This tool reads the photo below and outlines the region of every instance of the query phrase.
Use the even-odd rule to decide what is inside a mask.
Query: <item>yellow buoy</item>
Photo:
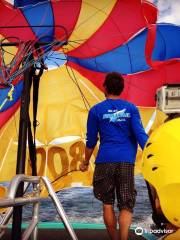
[[[178,230],[170,234],[169,234],[162,239],[164,240],[179,240],[180,238],[180,229],[178,229]]]
[[[153,185],[157,192],[160,202],[161,208],[164,214],[169,221],[176,226],[180,227],[180,118],[177,118],[166,123],[161,126],[156,130],[152,134],[149,139],[144,150],[143,155],[143,161],[142,172],[144,177],[149,183]]]

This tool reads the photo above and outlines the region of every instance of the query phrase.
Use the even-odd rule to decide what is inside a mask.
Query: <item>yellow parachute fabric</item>
[[[88,80],[75,71],[77,82],[75,82],[71,79],[65,66],[60,68],[55,70],[48,71],[44,73],[40,82],[40,88],[38,110],[37,118],[39,123],[36,136],[37,144],[37,161],[38,175],[45,175],[50,179],[57,191],[62,188],[78,185],[78,186],[82,185],[87,186],[91,185],[94,166],[93,164],[97,150],[96,149],[92,158],[90,168],[87,173],[81,173],[78,169],[80,163],[83,158],[84,154],[86,123],[88,111],[85,106],[84,102],[82,98],[86,96],[86,104],[89,103],[90,107],[104,99],[104,94],[98,89]],[[19,112],[17,112],[0,131],[0,136],[1,146],[7,146],[5,147],[1,147],[0,156],[0,181],[8,181],[15,175],[18,138]],[[142,117],[144,126],[147,126],[154,113],[155,109],[153,108],[140,108],[140,112]],[[164,121],[165,116],[158,111],[156,117],[150,129],[154,129]],[[136,173],[141,173],[141,150],[138,151],[136,166]],[[31,170],[29,161],[27,161],[26,168],[26,173],[31,175]],[[77,83],[81,90],[81,94],[77,87]]]
[[[78,46],[79,46],[89,39],[99,28],[104,22],[107,18],[116,3],[116,0],[105,0],[101,1],[93,0],[85,0],[87,1],[82,1],[82,4],[80,13],[75,27],[68,41],[70,43],[66,47],[69,51],[73,49],[77,42],[78,42]]]
[[[40,86],[39,109],[38,113],[37,118],[40,123],[37,130],[37,139],[44,144],[48,144],[56,138],[67,136],[79,136],[84,139],[84,135],[86,126],[85,121],[86,123],[88,109],[86,109],[83,99],[85,97],[87,108],[89,108],[88,103],[92,106],[96,103],[104,99],[104,94],[96,87],[89,81],[78,73],[75,73],[77,81],[72,80],[67,71],[65,66],[61,67],[61,68],[47,72],[43,76],[41,80]],[[83,96],[78,89],[78,88],[81,89]]]
[[[3,58],[6,66],[7,65],[10,63],[17,52],[17,48],[13,46],[9,46],[8,48],[8,52],[7,50],[3,56],[5,57]],[[10,42],[6,39],[0,34],[0,40],[4,43],[8,43]]]
[[[7,190],[5,187],[1,186],[0,187],[0,202],[2,197],[3,198],[6,194]],[[5,212],[6,210],[6,208],[0,208],[0,214]]]

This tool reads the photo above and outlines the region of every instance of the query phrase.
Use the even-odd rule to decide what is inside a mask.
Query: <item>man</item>
[[[93,189],[95,197],[103,202],[103,212],[104,222],[107,228],[109,236],[113,240],[117,239],[124,240],[128,240],[128,233],[132,220],[133,209],[135,202],[134,173],[134,166],[137,150],[137,144],[138,142],[143,150],[148,137],[142,125],[138,109],[133,104],[119,98],[119,96],[123,90],[124,86],[124,79],[119,73],[113,72],[107,75],[103,84],[105,93],[106,99],[92,107],[89,112],[87,124],[87,137],[85,153],[85,159],[80,166],[80,170],[84,171],[88,170],[89,161],[98,140],[98,135],[100,138],[100,144],[95,163],[96,164],[93,181]],[[117,198],[119,213],[118,221],[119,225],[118,239],[116,230],[117,222],[114,210],[115,192]]]

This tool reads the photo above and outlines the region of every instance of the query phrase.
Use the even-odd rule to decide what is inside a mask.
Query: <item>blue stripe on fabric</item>
[[[43,2],[47,1],[48,0],[14,0],[14,6],[17,7],[23,7],[28,5],[32,5]]]
[[[127,43],[108,52],[98,56],[92,58],[80,59],[72,57],[68,57],[68,60],[80,65],[93,71],[103,72],[107,72],[114,71],[120,72],[123,74],[135,73],[135,72],[147,70],[149,68],[146,63],[144,54],[145,46],[145,42],[147,35],[147,30],[145,30],[138,35]]]
[[[167,60],[173,58],[179,58],[180,56],[180,49],[179,45],[180,41],[180,26],[175,25],[171,24],[159,24],[157,27],[157,36],[155,45],[152,58],[154,59],[152,60]],[[160,47],[161,45],[161,49]]]
[[[71,61],[93,71],[104,72],[104,73],[112,71],[122,72],[120,73],[125,74],[131,74],[150,69],[146,62],[145,53],[145,47],[147,35],[147,28],[137,35],[127,43],[116,48],[108,52],[98,56],[91,58],[81,59],[68,56],[68,61]],[[157,26],[157,31],[155,45],[152,56],[152,60],[157,60],[164,61],[173,58],[180,58],[180,50],[179,46],[180,38],[180,27],[173,25],[169,24],[163,25],[161,24]]]
[[[23,81],[21,80],[18,84],[14,86],[13,100],[11,101],[7,101],[0,111],[1,112],[2,112],[8,109],[12,106],[18,101],[21,96],[22,91],[23,87]],[[0,91],[0,106],[6,98],[10,89],[10,87],[6,88],[1,88]]]
[[[40,41],[52,41],[54,38],[54,19],[52,7],[50,2],[46,2],[46,3],[39,4],[29,7],[22,8],[21,10],[29,24],[36,36]],[[46,25],[51,26],[49,27],[42,27]],[[32,26],[40,26],[38,27],[31,27]]]

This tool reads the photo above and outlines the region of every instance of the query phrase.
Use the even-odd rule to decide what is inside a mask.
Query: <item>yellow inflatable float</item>
[[[143,160],[142,173],[145,179],[156,189],[159,199],[161,208],[163,213],[169,221],[175,226],[180,227],[180,118],[176,118],[164,124],[152,133],[147,143],[143,153]]]

